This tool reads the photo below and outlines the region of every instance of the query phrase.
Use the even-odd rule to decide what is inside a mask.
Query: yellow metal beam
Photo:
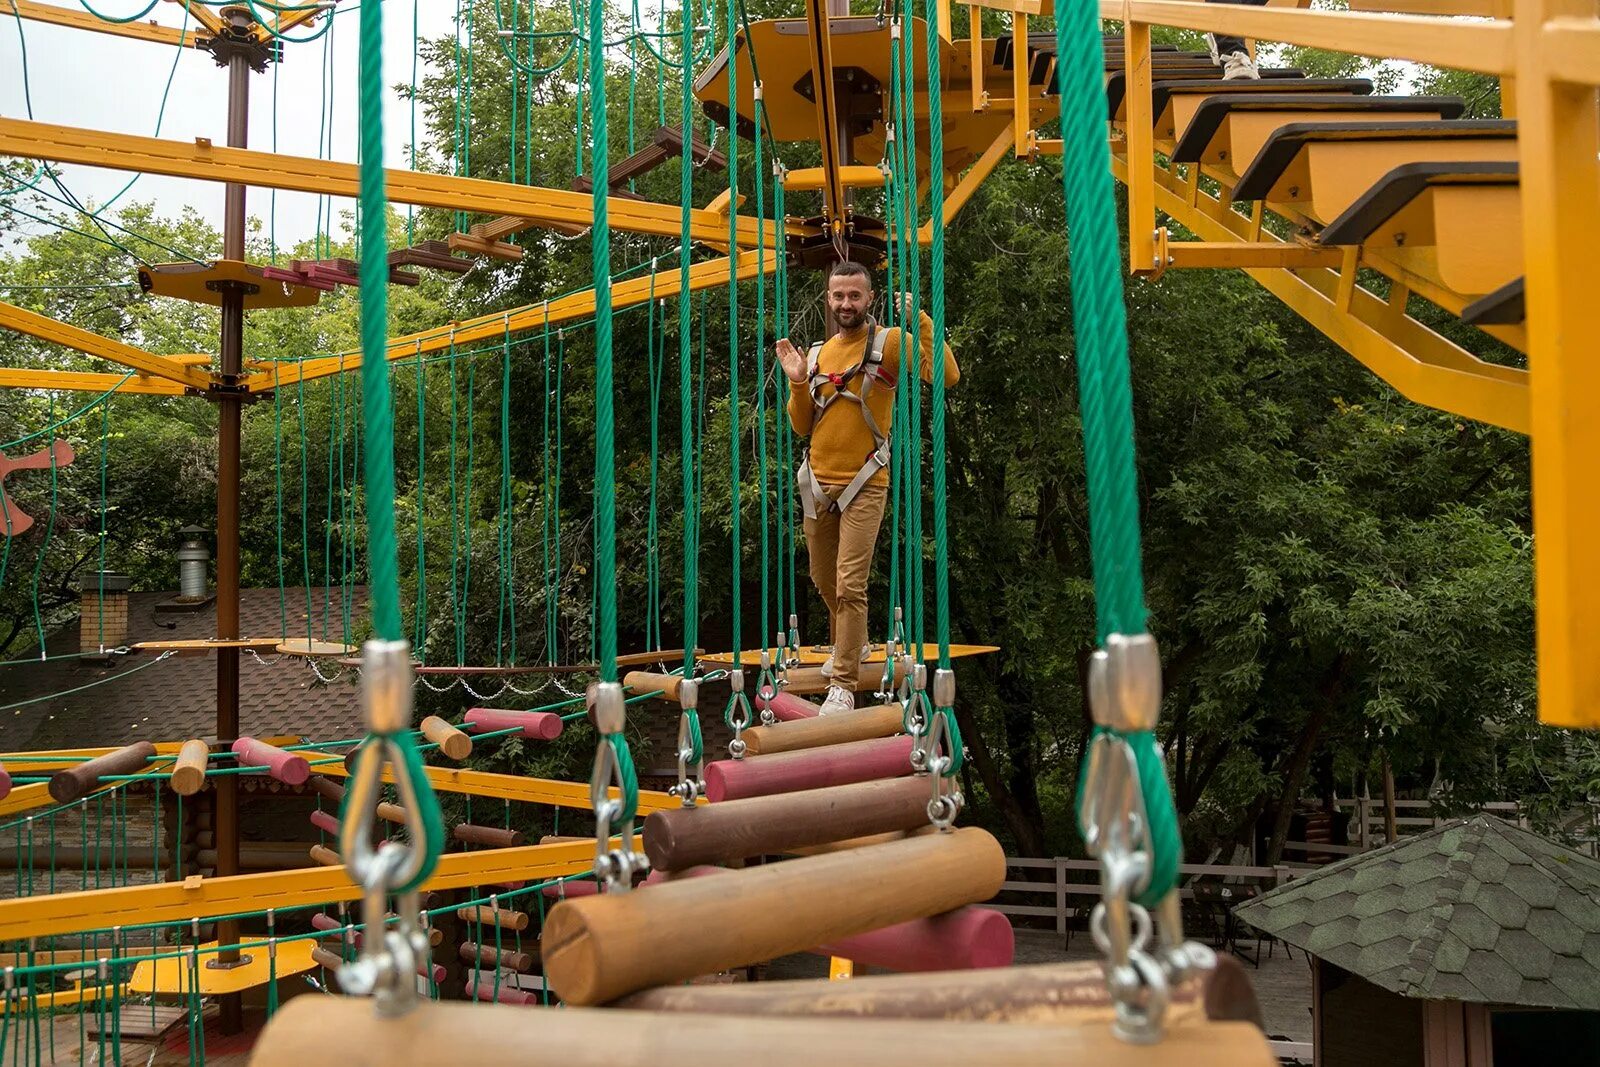
[[[1352,290],[1350,310],[1342,310],[1336,271],[1249,268],[1247,274],[1405,396],[1417,402],[1525,434],[1530,430],[1528,375],[1524,371],[1483,362],[1361,288]],[[1251,240],[1250,221],[1206,193],[1190,205],[1187,186],[1165,169],[1155,168],[1151,185],[1154,205],[1206,241]],[[1126,156],[1116,153],[1111,161],[1116,178],[1127,183],[1129,170]],[[1256,240],[1270,239],[1264,232]]]
[[[1600,231],[1600,104],[1593,86],[1573,83],[1571,64],[1585,42],[1597,54],[1593,0],[1515,0],[1518,69],[1516,82],[1529,358],[1532,375],[1532,490],[1535,548],[1535,591],[1540,720],[1551,725],[1600,727],[1600,658],[1595,655],[1596,635],[1600,633],[1600,554],[1593,548],[1600,525],[1600,496],[1595,493],[1594,464],[1600,453],[1600,420],[1593,409],[1600,394],[1600,366],[1593,354],[1593,300],[1600,277],[1588,239]],[[1560,26],[1587,19],[1575,48],[1554,51],[1547,18]],[[1593,68],[1581,72],[1591,81],[1600,77]]]
[[[946,196],[944,206],[944,222],[948,226],[981,185],[1006,156],[1013,143],[1012,128],[1006,127],[961,178]],[[932,225],[931,220],[918,230],[919,243],[927,245],[932,243]]]
[[[1030,15],[1038,15],[1042,12],[1040,0],[965,0],[966,6]]]
[[[138,371],[202,390],[208,389],[213,383],[209,374],[154,355],[132,346],[9,304],[0,303],[0,328],[8,329],[117,363]]]
[[[171,46],[194,47],[198,36],[192,31],[187,32],[151,21],[145,22],[113,23],[105,21],[80,8],[67,8],[26,0],[8,0],[1,14],[15,13],[24,19]]]
[[[435,790],[554,806],[587,809],[591,806],[588,784],[531,778],[478,771],[430,766],[426,768],[428,779]],[[662,791],[639,790],[638,810],[641,816],[657,810],[666,810],[681,806],[681,802]],[[348,777],[349,773],[341,759],[317,766],[317,772],[334,777]],[[313,762],[329,758],[330,754],[303,750],[302,755]],[[384,781],[393,782],[392,774],[386,769]]]
[[[343,865],[215,878],[191,877],[183,881],[36,896],[0,902],[0,940],[7,941],[91,931],[136,924],[172,923],[272,909],[285,910],[359,899],[361,891]],[[433,876],[424,884],[423,889],[451,889],[513,881],[535,882],[590,870],[594,860],[595,843],[591,840],[443,855]]]
[[[863,188],[882,187],[885,182],[885,175],[879,167],[867,165],[849,165],[838,168],[838,178],[842,186],[852,188]],[[829,177],[822,167],[814,168],[805,168],[789,171],[784,180],[787,190],[818,190],[826,187]]]
[[[1542,40],[1540,47],[1547,73],[1551,78],[1577,85],[1600,85],[1600,25],[1595,18],[1565,16],[1551,19],[1546,22],[1541,34]]]
[[[123,170],[354,198],[358,192],[357,166],[351,164],[216,146],[204,139],[188,143],[11,119],[0,119],[0,154]],[[390,202],[492,215],[514,215],[538,224],[564,225],[588,219],[592,202],[587,193],[393,169],[386,171],[387,194]],[[614,197],[609,200],[610,224],[614,230],[672,237],[680,235],[681,220],[678,206]],[[691,211],[690,240],[727,241],[727,217],[696,209]],[[764,228],[768,247],[776,247],[780,226],[743,217],[738,224],[739,245],[752,248]]]
[[[502,337],[506,333],[539,328],[587,318],[595,311],[593,290],[584,290],[541,304],[525,306],[391,339],[388,345],[388,360],[399,361],[483,340]],[[278,373],[261,373],[250,376],[245,383],[252,392],[262,392],[359,368],[360,352],[349,352],[292,366],[283,365]],[[618,309],[678,295],[679,271],[675,268],[613,284],[612,291],[613,308]],[[719,258],[698,263],[690,269],[690,291],[721,286],[728,282],[729,259]],[[739,256],[738,279],[750,280],[762,272],[756,251],[745,251]],[[763,265],[768,273],[776,270],[777,257],[769,252]]]
[[[124,381],[125,374],[0,368],[0,388],[16,388],[103,393],[114,388],[120,393],[159,395],[183,395],[187,388],[182,384],[164,379],[137,375]]]
[[[1492,74],[1515,74],[1510,22],[1467,22],[1423,16],[1373,14],[1326,10],[1306,10],[1195,3],[1179,0],[1100,0],[1101,18],[1211,32],[1221,32],[1259,40],[1287,42],[1354,54],[1373,55]]]
[[[1338,248],[1310,247],[1283,241],[1261,242],[1222,242],[1184,241],[1165,244],[1168,268],[1242,269],[1256,267],[1301,268],[1326,267],[1339,268],[1344,253]]]
[[[323,11],[322,7],[316,3],[305,7],[291,8],[286,8],[280,11],[274,28],[276,33],[282,33],[314,18]],[[331,10],[328,17],[332,17]]]
[[[169,0],[167,1],[188,9],[189,16],[196,20],[212,35],[220,35],[226,32],[227,26],[223,19],[200,2],[187,3],[183,0]]]

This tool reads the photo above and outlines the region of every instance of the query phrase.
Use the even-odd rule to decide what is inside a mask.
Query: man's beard
[[[841,327],[851,329],[861,324],[863,320],[862,314],[851,308],[843,308],[835,311],[835,317]]]

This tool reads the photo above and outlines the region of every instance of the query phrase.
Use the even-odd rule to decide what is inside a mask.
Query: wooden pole
[[[774,692],[770,687],[764,687],[758,692],[755,703],[759,710],[770,710],[780,721],[789,722],[818,717],[821,706],[787,691]]]
[[[565,725],[561,717],[553,713],[487,708],[471,708],[464,717],[464,722],[476,733],[485,733],[518,728],[522,734],[514,735],[539,740],[552,740],[561,735]]]
[[[914,740],[908,736],[869,740],[771,755],[749,756],[742,760],[720,760],[707,765],[704,776],[707,797],[713,803],[911,775],[910,755]]]
[[[492,945],[466,941],[459,946],[459,956],[465,962],[477,965],[482,968],[511,970],[520,973],[529,973],[535,969],[534,957],[529,953],[507,948],[497,949]]]
[[[824,979],[725,985],[684,985],[659,987],[622,998],[615,1007],[655,1011],[724,1014],[758,1017],[792,1016],[891,1019],[936,1019],[945,1021],[1066,1025],[1100,1025],[1112,1022],[1115,1010],[1106,990],[1104,968],[1099,961],[1087,960],[976,971],[950,971],[857,978],[843,985]],[[1168,1023],[1179,1027],[1199,1018],[1260,1024],[1260,1008],[1247,975],[1238,960],[1219,956],[1215,970],[1174,988]]]
[[[750,755],[772,754],[893,736],[903,732],[903,711],[897,703],[821,717],[805,718],[752,728],[742,733]]]
[[[266,1028],[249,1061],[251,1067],[390,1067],[397,1063],[424,1063],[432,1067],[483,1067],[512,1064],[522,1067],[615,1067],[617,1063],[700,1062],[711,1049],[720,1061],[778,1067],[814,1067],[818,1064],[871,1064],[875,1067],[972,1067],[980,1063],[1011,1067],[1059,1067],[1063,1064],[1152,1067],[1276,1067],[1276,1060],[1259,1030],[1247,1023],[1196,1022],[1172,1028],[1160,1044],[1132,1046],[1113,1035],[1107,1023],[1081,1027],[847,1019],[830,1020],[825,1026],[806,1019],[746,1019],[723,1016],[570,1008],[560,1010],[423,1001],[400,1017],[380,1017],[366,998],[307,996],[289,1000]]]
[[[644,848],[654,870],[674,871],[699,864],[721,863],[876,834],[913,829],[928,823],[927,808],[932,789],[926,779],[903,778],[859,783],[650,813],[644,824]]]
[[[521,847],[527,842],[522,831],[464,823],[455,826],[452,831],[453,838],[460,842],[497,848]]]
[[[156,755],[155,746],[149,742],[138,742],[82,763],[56,772],[51,777],[46,791],[60,805],[80,799],[99,786],[99,777],[140,774],[147,770],[148,761]]]
[[[420,728],[425,738],[430,742],[439,745],[439,749],[447,758],[457,761],[465,759],[472,753],[473,742],[471,737],[439,716],[428,716],[421,721]]]
[[[240,765],[265,767],[271,777],[290,785],[304,785],[310,777],[309,761],[301,754],[287,751],[253,738],[243,737],[234,741],[230,747]]]
[[[623,684],[636,695],[655,694],[666,700],[677,701],[679,697],[679,690],[682,680],[679,676],[645,671],[628,671],[624,677]]]
[[[1397,839],[1397,830],[1395,784],[1390,760],[1386,752],[1383,761],[1383,796],[1386,844],[1394,843]]]
[[[940,913],[993,897],[1004,880],[1005,858],[998,841],[980,828],[965,828],[932,836],[911,838],[884,845],[661,884],[642,891],[565,900],[550,910],[542,940],[545,971],[550,987],[568,1004],[587,1005],[605,1002],[638,990],[759,962],[888,925]]]

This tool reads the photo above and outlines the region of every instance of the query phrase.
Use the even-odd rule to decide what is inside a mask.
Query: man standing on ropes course
[[[820,714],[852,710],[867,633],[867,591],[876,542],[887,504],[890,432],[904,336],[902,329],[880,327],[869,312],[875,299],[872,277],[860,263],[845,261],[834,265],[827,280],[827,304],[840,329],[831,339],[813,345],[806,356],[788,338],[777,341],[777,355],[791,384],[788,411],[795,432],[811,440],[797,477],[812,579],[829,611],[833,653],[822,669],[832,680]],[[924,312],[920,322],[921,380],[932,382],[933,320]],[[945,386],[957,383],[960,369],[948,344],[942,356]],[[910,295],[899,296],[905,316],[912,312]]]

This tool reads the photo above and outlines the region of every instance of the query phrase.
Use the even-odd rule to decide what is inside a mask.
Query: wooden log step
[[[459,956],[463,961],[481,967],[514,971],[521,974],[531,973],[535,968],[535,960],[531,953],[503,947],[497,950],[492,944],[481,944],[468,941],[462,943],[459,948]]]
[[[479,734],[519,728],[522,737],[538,740],[552,740],[560,736],[565,724],[559,715],[548,712],[485,708],[471,708],[464,717],[464,724],[475,733]]]
[[[753,727],[742,734],[750,755],[771,754],[892,736],[903,732],[903,709],[896,703],[819,717],[808,717],[774,724]]]
[[[502,929],[520,932],[528,929],[530,920],[529,914],[521,911],[479,905],[460,909],[456,913],[459,918],[466,922],[493,926],[497,925]]]
[[[913,772],[909,762],[914,740],[909,735],[847,743],[820,748],[749,757],[742,760],[719,760],[706,765],[704,777],[707,797],[712,803],[909,775]]]
[[[464,823],[453,826],[452,839],[466,843],[497,848],[520,847],[526,843],[526,837],[522,831]]]
[[[991,908],[968,906],[941,915],[918,919],[830,942],[812,949],[813,954],[846,959],[899,972],[966,970],[1011,966],[1014,958],[1014,933],[1008,916]]]
[[[448,758],[459,762],[470,756],[473,748],[473,742],[470,736],[439,716],[428,716],[421,721],[420,728],[425,738],[430,742],[438,745],[441,752]]]
[[[57,771],[50,778],[47,790],[52,799],[59,804],[66,804],[80,799],[99,786],[101,776],[119,776],[139,774],[147,770],[150,759],[156,755],[155,745],[144,740],[74,766]]]
[[[758,710],[771,711],[773,715],[783,722],[801,721],[818,717],[820,710],[820,705],[785,690],[775,692],[771,687],[762,687],[758,692],[754,701]]]

